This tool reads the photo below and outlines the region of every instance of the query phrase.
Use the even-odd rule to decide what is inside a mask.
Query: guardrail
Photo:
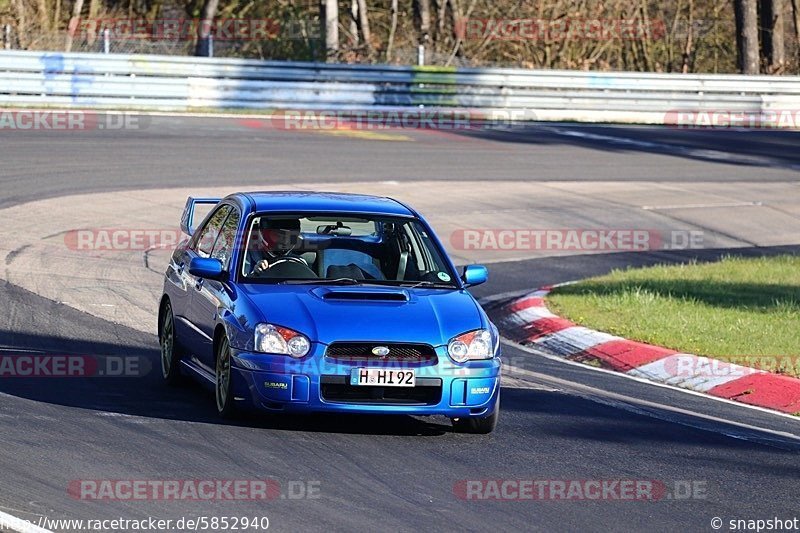
[[[540,120],[564,120],[663,123],[667,113],[677,110],[723,110],[733,112],[761,113],[773,110],[800,110],[800,77],[717,75],[704,75],[504,69],[489,69],[331,64],[186,57],[0,51],[0,105],[167,110],[228,109],[266,110],[287,108],[352,110],[409,108],[464,109],[488,113],[515,111]]]

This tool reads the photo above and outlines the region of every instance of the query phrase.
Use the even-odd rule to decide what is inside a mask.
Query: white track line
[[[700,397],[734,406],[753,410],[788,419],[796,423],[800,423],[800,418],[794,415],[732,400],[670,385],[653,381],[633,375],[588,365],[549,354],[514,342],[501,336],[501,343],[520,350],[555,361],[589,370],[636,381],[642,383]],[[518,371],[522,374],[537,374],[530,371],[513,367],[508,367],[514,371]],[[590,387],[577,382],[561,380],[581,387]],[[785,434],[799,439],[800,435]],[[560,378],[551,378],[547,375],[548,379],[557,380]]]
[[[590,394],[594,396],[585,399],[605,404],[602,399],[607,399],[609,405],[615,405],[619,407],[619,403],[627,404],[635,413],[652,415],[652,411],[646,410],[653,408],[716,423],[723,423],[740,429],[762,433],[800,445],[800,435],[784,431],[774,430],[711,415],[704,414],[674,406],[642,399],[617,393],[564,379],[551,376],[511,366],[511,370],[528,379],[537,380],[553,386],[571,387]],[[754,440],[744,435],[722,431],[718,432],[731,437],[743,440]],[[684,422],[674,421],[692,427],[698,427]],[[595,368],[580,365],[595,370],[603,370]],[[709,398],[715,397],[694,393]],[[741,406],[747,405],[731,402]],[[763,442],[768,439],[757,439]],[[695,392],[686,390],[690,393]]]
[[[736,207],[758,207],[763,206],[763,202],[757,201],[752,201],[748,202],[738,202],[716,203],[679,204],[660,206],[643,205],[640,209],[653,211],[664,210],[697,209],[717,208]]]

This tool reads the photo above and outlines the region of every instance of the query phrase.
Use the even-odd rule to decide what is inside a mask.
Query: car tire
[[[499,399],[499,393],[498,395],[492,415],[481,417],[475,417],[457,418],[451,419],[454,430],[459,433],[480,434],[489,434],[496,428],[499,417],[500,410]]]
[[[215,371],[215,395],[217,410],[218,414],[223,418],[229,419],[234,417],[235,413],[234,401],[232,387],[231,355],[229,342],[227,336],[223,336],[219,343],[215,359],[216,360]]]
[[[163,310],[161,322],[159,329],[160,357],[161,361],[162,377],[165,383],[169,385],[176,385],[180,383],[182,377],[180,369],[180,362],[182,357],[182,353],[175,337],[175,327],[173,311],[170,303],[166,302]]]

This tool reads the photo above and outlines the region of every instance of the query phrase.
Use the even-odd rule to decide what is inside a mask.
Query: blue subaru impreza
[[[496,425],[499,411],[500,346],[498,331],[466,288],[487,281],[487,271],[483,266],[468,265],[459,276],[435,234],[417,211],[391,198],[337,193],[299,192],[235,193],[223,199],[189,198],[180,223],[188,237],[171,255],[159,310],[159,334],[164,381],[174,383],[185,374],[214,389],[218,413],[230,417],[238,407],[252,406],[274,412],[329,412],[448,416],[457,432],[490,433]],[[194,224],[199,205],[213,206],[200,224]]]

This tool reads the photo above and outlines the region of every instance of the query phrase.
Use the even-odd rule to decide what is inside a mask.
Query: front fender
[[[242,324],[242,320],[229,310],[225,309],[220,312],[219,319],[219,323],[224,329],[225,333],[232,348],[239,349],[247,349],[248,342],[251,346],[253,341],[251,328]]]

